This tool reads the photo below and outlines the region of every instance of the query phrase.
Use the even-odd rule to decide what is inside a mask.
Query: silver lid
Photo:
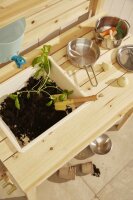
[[[133,45],[128,45],[121,47],[118,51],[117,56],[117,60],[120,65],[125,69],[128,71],[133,72]]]

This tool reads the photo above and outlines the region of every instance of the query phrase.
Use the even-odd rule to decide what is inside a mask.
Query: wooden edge
[[[132,116],[133,112],[133,106],[124,116],[123,118],[117,126],[116,124],[116,129],[117,131],[121,129],[126,123],[128,119]]]

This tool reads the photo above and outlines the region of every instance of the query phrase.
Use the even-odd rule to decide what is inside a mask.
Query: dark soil
[[[46,104],[50,101],[49,96],[48,94],[44,93],[36,94],[38,93],[31,93],[30,98],[27,98],[27,93],[22,93],[20,98],[19,99],[21,108],[19,110],[15,107],[14,100],[9,97],[7,97],[1,105],[0,111],[0,115],[5,122],[10,128],[11,130],[17,138],[18,139],[23,143],[22,138],[26,136],[31,140],[32,140],[41,134],[57,122],[63,118],[67,115],[67,111],[55,111],[54,106],[53,102],[51,106],[47,106]],[[39,81],[33,78],[30,78],[26,86],[20,90],[18,91],[24,91],[29,90],[35,86],[37,83]],[[46,89],[47,92],[51,94],[57,94],[61,93],[60,88],[51,88],[51,87]],[[50,86],[56,86],[56,83],[52,82],[51,81]],[[38,86],[39,88],[39,83],[36,88],[33,89],[37,89]],[[71,112],[71,110],[68,111]]]

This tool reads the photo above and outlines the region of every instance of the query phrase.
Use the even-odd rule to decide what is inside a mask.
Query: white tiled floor
[[[132,200],[133,198],[133,161],[132,159],[123,170],[104,187],[97,195],[98,196],[100,200],[118,200]]]

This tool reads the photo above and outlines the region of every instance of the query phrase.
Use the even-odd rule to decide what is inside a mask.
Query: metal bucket
[[[101,46],[108,49],[112,49],[118,47],[121,43],[124,37],[128,34],[130,26],[130,24],[125,20],[119,18],[117,17],[105,16],[101,18],[96,22],[95,30],[96,34],[96,41],[102,44],[101,45]],[[123,32],[123,34],[121,38],[118,37],[118,33],[114,38],[114,41],[113,39],[111,40],[105,38],[100,35],[100,33],[106,30],[111,28],[112,27],[117,27],[117,26],[120,21],[121,23],[121,29]]]
[[[0,29],[0,63],[4,63],[10,61],[8,60],[12,60],[12,57],[19,54],[20,49],[22,41],[24,34],[25,27],[26,25],[25,20],[26,19],[22,18]]]

